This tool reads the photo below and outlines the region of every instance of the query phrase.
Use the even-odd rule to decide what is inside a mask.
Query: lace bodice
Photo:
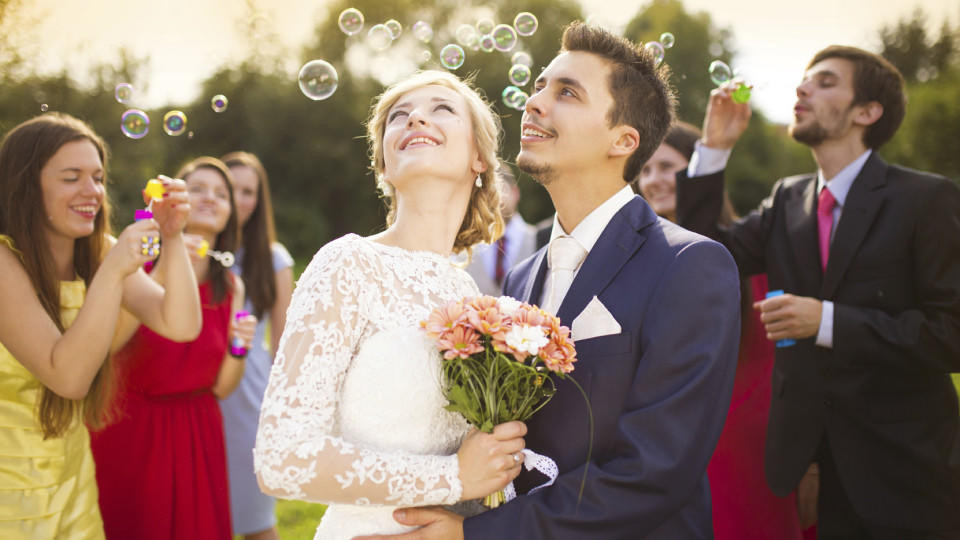
[[[462,495],[456,451],[469,426],[459,415],[443,410],[446,403],[440,388],[440,356],[418,326],[437,305],[479,293],[470,276],[440,255],[389,247],[355,235],[346,235],[321,248],[297,283],[263,403],[254,454],[255,466],[266,489],[278,496],[318,502],[406,506],[456,503]]]

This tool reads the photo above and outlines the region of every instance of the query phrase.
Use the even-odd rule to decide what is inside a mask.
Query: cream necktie
[[[548,265],[550,272],[550,279],[549,290],[542,308],[552,314],[556,313],[571,285],[577,270],[588,253],[575,238],[568,236],[560,236],[552,240],[548,248]]]

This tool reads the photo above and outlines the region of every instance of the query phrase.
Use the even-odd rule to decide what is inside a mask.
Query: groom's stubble
[[[516,162],[518,168],[532,177],[535,181],[543,186],[549,185],[556,177],[556,173],[551,165],[544,163],[537,163],[533,158],[525,157],[521,152],[518,156]]]

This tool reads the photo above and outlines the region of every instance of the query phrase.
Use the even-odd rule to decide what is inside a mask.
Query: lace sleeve
[[[462,493],[457,456],[416,455],[400,451],[382,452],[343,440],[338,422],[339,395],[347,372],[367,324],[364,309],[379,292],[373,262],[364,258],[355,242],[351,245],[345,238],[327,245],[317,253],[296,286],[263,402],[254,452],[255,469],[264,492],[278,497],[328,503],[401,505],[406,506],[456,503]]]

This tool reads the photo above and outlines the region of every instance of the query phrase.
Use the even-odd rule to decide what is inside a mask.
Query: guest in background
[[[104,537],[86,422],[96,427],[103,423],[110,392],[109,350],[119,346],[118,321],[123,310],[171,339],[193,339],[200,328],[200,308],[181,231],[189,208],[183,182],[164,180],[168,196],[153,205],[155,219],[142,220],[127,226],[117,239],[111,238],[106,173],[107,145],[88,125],[69,115],[51,113],[26,121],[7,133],[0,150],[0,357],[0,539],[99,539]],[[160,265],[176,279],[166,291],[148,278],[139,268],[154,256],[141,249],[142,236],[161,236],[166,256]]]
[[[505,224],[504,234],[492,244],[479,244],[474,248],[471,261],[466,270],[473,277],[482,293],[498,297],[501,293],[503,278],[510,269],[536,251],[536,228],[525,222],[517,210],[520,197],[520,191],[515,177],[509,166],[501,161],[497,174],[501,197],[501,210]]]
[[[256,324],[253,316],[236,320],[234,314],[243,307],[243,284],[211,256],[193,257],[193,268],[202,307],[202,328],[199,336],[191,342],[177,343],[161,337],[144,326],[137,328],[131,340],[113,357],[118,389],[115,411],[116,422],[93,434],[92,447],[97,469],[101,513],[108,538],[146,540],[179,538],[232,539],[223,426],[217,398],[224,398],[240,383],[245,359],[228,353],[228,339],[237,338],[249,348]],[[234,251],[238,228],[229,170],[216,158],[202,157],[189,162],[177,175],[185,180],[191,206],[185,236],[189,251],[195,255],[202,240],[214,251]],[[174,280],[158,264],[151,275],[160,283]]]
[[[244,374],[237,389],[219,403],[223,417],[229,478],[231,513],[234,534],[244,535],[247,540],[270,540],[278,538],[276,528],[275,499],[261,492],[257,483],[253,467],[253,451],[261,405],[293,290],[293,260],[286,248],[276,241],[272,204],[267,172],[256,155],[245,152],[233,152],[221,158],[231,171],[240,232],[235,264],[230,268],[243,279],[246,295],[244,310],[255,315],[259,321],[251,348],[248,352]],[[270,342],[268,350],[266,341],[268,322]]]
[[[714,530],[716,540],[776,539],[795,540],[802,537],[794,493],[782,498],[775,495],[766,484],[763,467],[764,445],[770,406],[771,379],[774,357],[774,344],[766,339],[759,313],[751,307],[754,301],[763,299],[767,292],[767,280],[763,273],[741,281],[741,338],[733,395],[724,428],[707,470],[710,483]],[[672,221],[676,219],[676,175],[687,168],[701,133],[695,126],[678,121],[668,132],[664,140],[643,167],[633,184],[634,189],[646,199],[657,214]],[[728,226],[736,217],[728,196],[725,192],[721,221]]]

